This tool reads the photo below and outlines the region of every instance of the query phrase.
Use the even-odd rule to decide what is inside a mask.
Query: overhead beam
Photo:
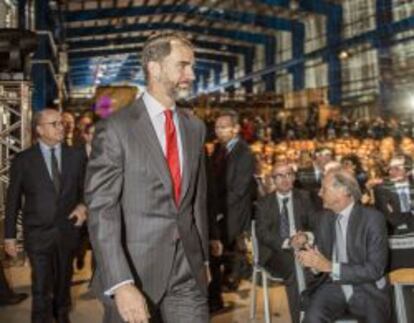
[[[139,36],[141,37],[125,37],[113,39],[86,40],[75,41],[69,42],[69,52],[73,49],[87,49],[101,47],[105,47],[137,43],[138,44],[143,44],[147,39],[147,37]],[[253,46],[227,45],[222,44],[217,42],[205,41],[194,40],[193,43],[196,48],[205,48],[219,50],[223,51],[224,50],[231,52],[238,53],[247,53],[250,51],[255,50]]]
[[[191,14],[200,16],[210,20],[217,21],[241,23],[264,28],[287,31],[291,30],[291,25],[297,23],[288,19],[262,15],[258,15],[253,13],[211,8],[206,6],[195,6],[187,4],[180,5],[143,6],[127,7],[129,8],[111,8],[73,11],[69,11],[65,13],[67,23],[91,20],[106,19],[113,19],[119,17],[131,17],[166,14]]]

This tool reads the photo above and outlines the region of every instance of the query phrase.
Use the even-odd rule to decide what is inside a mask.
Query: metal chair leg
[[[250,320],[254,320],[256,316],[257,304],[257,296],[256,292],[257,286],[257,277],[259,273],[259,271],[254,265],[253,269],[252,278],[251,292],[250,297],[251,298],[250,303]]]
[[[270,303],[269,298],[269,293],[267,276],[266,272],[262,271],[262,277],[263,291],[264,307],[265,323],[271,323]]]

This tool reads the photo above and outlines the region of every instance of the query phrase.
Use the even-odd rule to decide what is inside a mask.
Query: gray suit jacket
[[[354,285],[354,294],[363,297],[375,298],[377,302],[382,302],[384,310],[389,310],[389,291],[385,276],[388,259],[388,239],[384,215],[374,209],[363,206],[357,202],[352,210],[348,225],[347,234],[347,246],[348,264],[341,264],[341,280],[337,283]],[[331,259],[335,240],[335,218],[333,214],[328,213],[321,214],[320,223],[316,232],[316,244],[321,252],[326,258]],[[321,274],[309,287],[308,293],[312,294],[313,289],[318,287],[322,283],[330,282],[330,275],[326,274]]]
[[[85,197],[90,213],[88,223],[91,241],[97,262],[97,270],[94,284],[102,292],[125,280],[133,279],[138,287],[154,302],[158,302],[166,289],[173,262],[177,237],[181,239],[185,252],[194,276],[202,292],[206,293],[207,286],[204,262],[208,260],[208,240],[206,206],[206,185],[203,148],[205,129],[201,121],[178,110],[179,124],[183,148],[183,162],[181,200],[177,209],[173,197],[173,190],[168,166],[149,116],[145,108],[143,100],[139,100],[98,124],[86,176]]]

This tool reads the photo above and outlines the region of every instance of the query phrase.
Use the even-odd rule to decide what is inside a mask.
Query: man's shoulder
[[[370,223],[374,222],[379,223],[385,222],[385,218],[383,214],[379,210],[375,208],[370,206],[366,206],[359,203],[356,205],[359,215],[357,215],[361,218],[364,218]]]
[[[261,197],[257,200],[257,206],[262,207],[263,207],[275,201],[276,197],[276,193],[275,192],[271,192]]]
[[[36,143],[31,146],[17,153],[14,157],[15,160],[22,159],[30,158],[36,153],[39,151],[39,147],[37,143]]]

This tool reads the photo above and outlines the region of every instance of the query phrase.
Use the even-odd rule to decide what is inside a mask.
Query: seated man
[[[409,175],[412,168],[412,160],[409,156],[401,155],[397,155],[390,160],[388,172],[389,174],[389,179],[382,184],[377,186],[374,188],[375,200],[375,207],[379,210],[386,216],[390,235],[391,234],[402,234],[414,232],[414,218],[412,205],[414,188],[414,184]]]
[[[300,315],[299,296],[299,292],[295,268],[295,261],[293,248],[301,248],[309,239],[313,241],[313,236],[310,232],[305,233],[304,231],[312,230],[313,224],[313,207],[308,192],[293,188],[293,184],[295,179],[295,175],[291,166],[285,162],[278,162],[273,169],[274,186],[276,191],[268,194],[258,201],[256,218],[257,226],[256,230],[259,244],[259,260],[262,266],[272,274],[285,280],[291,317],[293,323],[298,323]]]
[[[375,210],[362,206],[359,202],[361,195],[358,183],[352,175],[343,170],[334,170],[327,173],[322,181],[321,196],[325,208],[332,211],[321,215],[315,238],[316,242],[315,247],[297,252],[297,256],[302,265],[310,268],[318,274],[304,295],[308,301],[304,323],[333,322],[346,312],[365,318],[366,323],[387,323],[390,316],[390,306],[389,289],[384,275],[387,264],[387,257],[388,245],[385,218],[382,214]]]

